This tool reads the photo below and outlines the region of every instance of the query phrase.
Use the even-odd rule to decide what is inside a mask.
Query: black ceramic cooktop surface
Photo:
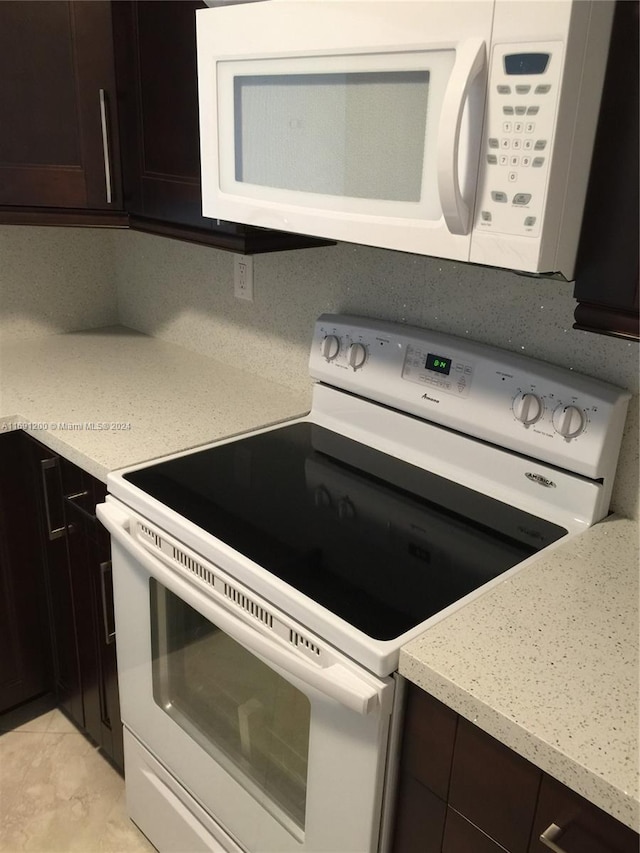
[[[565,529],[311,423],[305,422],[285,426],[164,462],[125,475],[125,479],[375,639],[393,639],[564,535]]]

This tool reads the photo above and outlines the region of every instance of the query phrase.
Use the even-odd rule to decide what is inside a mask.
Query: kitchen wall
[[[421,325],[518,351],[612,382],[638,394],[638,344],[573,330],[573,285],[384,250],[345,244],[324,248],[254,256],[255,301],[249,304],[233,297],[233,258],[232,254],[133,232],[115,234],[115,265],[120,323],[230,363],[297,389],[308,388],[307,361],[313,322],[321,312],[349,312]],[[638,516],[638,397],[633,400],[614,492],[613,507],[624,515]]]
[[[83,328],[98,327],[118,322],[114,265],[114,232],[110,230],[21,226],[0,226],[0,340],[25,339]]]

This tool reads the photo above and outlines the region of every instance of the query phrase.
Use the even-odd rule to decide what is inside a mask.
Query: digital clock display
[[[449,375],[451,366],[451,359],[430,353],[427,356],[425,364],[425,368],[442,374]]]

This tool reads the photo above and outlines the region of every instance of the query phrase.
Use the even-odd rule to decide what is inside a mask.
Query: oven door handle
[[[111,535],[145,570],[164,586],[207,618],[234,640],[265,661],[279,667],[327,696],[361,715],[365,715],[385,705],[382,695],[389,689],[389,685],[382,683],[376,684],[360,675],[341,663],[333,663],[324,667],[300,657],[281,646],[279,640],[272,640],[255,627],[247,625],[236,616],[206,596],[193,585],[173,571],[136,541],[130,531],[129,517],[110,502],[96,506],[96,513]],[[117,571],[117,562],[112,560],[114,575]]]

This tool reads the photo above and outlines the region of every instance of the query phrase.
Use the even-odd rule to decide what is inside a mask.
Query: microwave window
[[[429,70],[384,72],[312,73],[241,75],[234,77],[235,155],[235,181],[273,188],[333,196],[418,203],[421,197],[429,91]]]

